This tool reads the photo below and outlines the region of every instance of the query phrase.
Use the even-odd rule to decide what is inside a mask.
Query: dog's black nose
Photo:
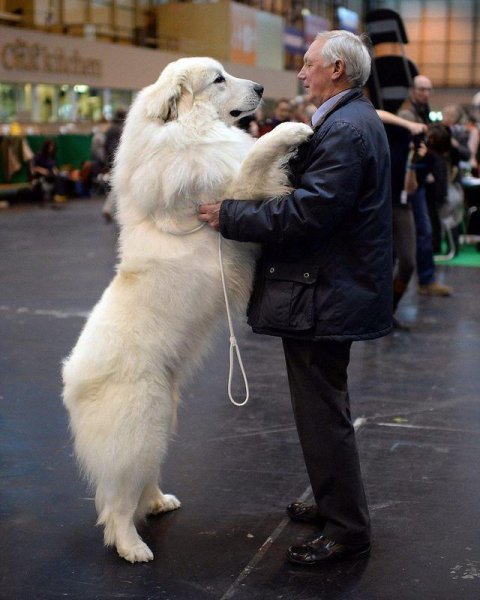
[[[259,97],[261,98],[264,90],[264,87],[258,84],[255,84],[254,86],[254,90]]]

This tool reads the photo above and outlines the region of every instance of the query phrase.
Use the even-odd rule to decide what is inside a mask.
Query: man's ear
[[[192,93],[191,87],[188,80],[188,73],[185,71],[177,71],[167,66],[155,84],[152,85],[149,92],[146,107],[148,117],[159,119],[165,122],[175,120],[178,116],[178,103],[183,93]]]
[[[344,76],[345,72],[345,63],[343,60],[339,59],[334,62],[333,69],[332,78],[336,80],[340,79]]]

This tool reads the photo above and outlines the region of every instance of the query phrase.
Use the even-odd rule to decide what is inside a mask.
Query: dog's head
[[[190,110],[195,106],[207,104],[215,110],[221,120],[228,124],[232,124],[236,120],[255,111],[260,102],[264,87],[254,82],[234,77],[226,72],[220,63],[210,58],[183,58],[169,64],[163,71],[156,83],[149,87],[146,105],[147,114],[150,118],[159,119],[164,122],[177,119],[179,115]]]

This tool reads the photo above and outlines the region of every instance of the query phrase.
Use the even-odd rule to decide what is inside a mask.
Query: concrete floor
[[[403,303],[401,316],[414,324],[412,332],[354,345],[350,376],[351,397],[373,525],[373,551],[369,560],[340,563],[311,571],[292,567],[284,559],[286,546],[314,535],[311,527],[290,523],[283,514],[286,503],[310,496],[291,412],[279,339],[252,335],[244,323],[237,323],[237,334],[251,386],[251,400],[245,408],[232,407],[226,396],[228,337],[224,329],[205,368],[195,378],[180,407],[178,431],[171,444],[163,475],[164,490],[177,494],[183,503],[181,510],[151,519],[141,533],[156,555],[152,563],[130,565],[102,546],[102,532],[96,527],[94,505],[74,463],[65,412],[60,399],[60,362],[75,342],[85,317],[114,273],[116,235],[114,227],[101,221],[99,200],[69,202],[62,210],[17,209],[0,212],[0,599],[5,600],[89,599],[237,600],[478,600],[480,596],[480,392],[480,279],[478,269],[439,267],[440,278],[456,288],[453,298],[418,298],[413,290]]]

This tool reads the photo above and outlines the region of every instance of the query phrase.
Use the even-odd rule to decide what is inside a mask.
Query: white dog
[[[92,312],[73,351],[64,364],[64,402],[69,412],[77,458],[86,477],[95,489],[99,524],[103,524],[105,545],[115,545],[120,556],[131,562],[152,560],[153,554],[135,530],[135,522],[148,515],[176,509],[181,505],[175,496],[163,493],[157,485],[179,397],[179,391],[205,353],[216,326],[225,313],[217,251],[218,234],[208,227],[198,229],[197,205],[228,197],[248,199],[283,194],[289,187],[283,168],[287,157],[313,133],[303,124],[284,124],[256,142],[232,124],[240,116],[252,113],[259,103],[263,88],[255,83],[229,76],[218,62],[208,58],[186,58],[167,65],[157,82],[141,91],[129,111],[116,160],[113,178],[121,229],[118,272]],[[224,241],[223,261],[229,297],[236,308],[243,311],[250,294],[255,253],[253,246]]]

